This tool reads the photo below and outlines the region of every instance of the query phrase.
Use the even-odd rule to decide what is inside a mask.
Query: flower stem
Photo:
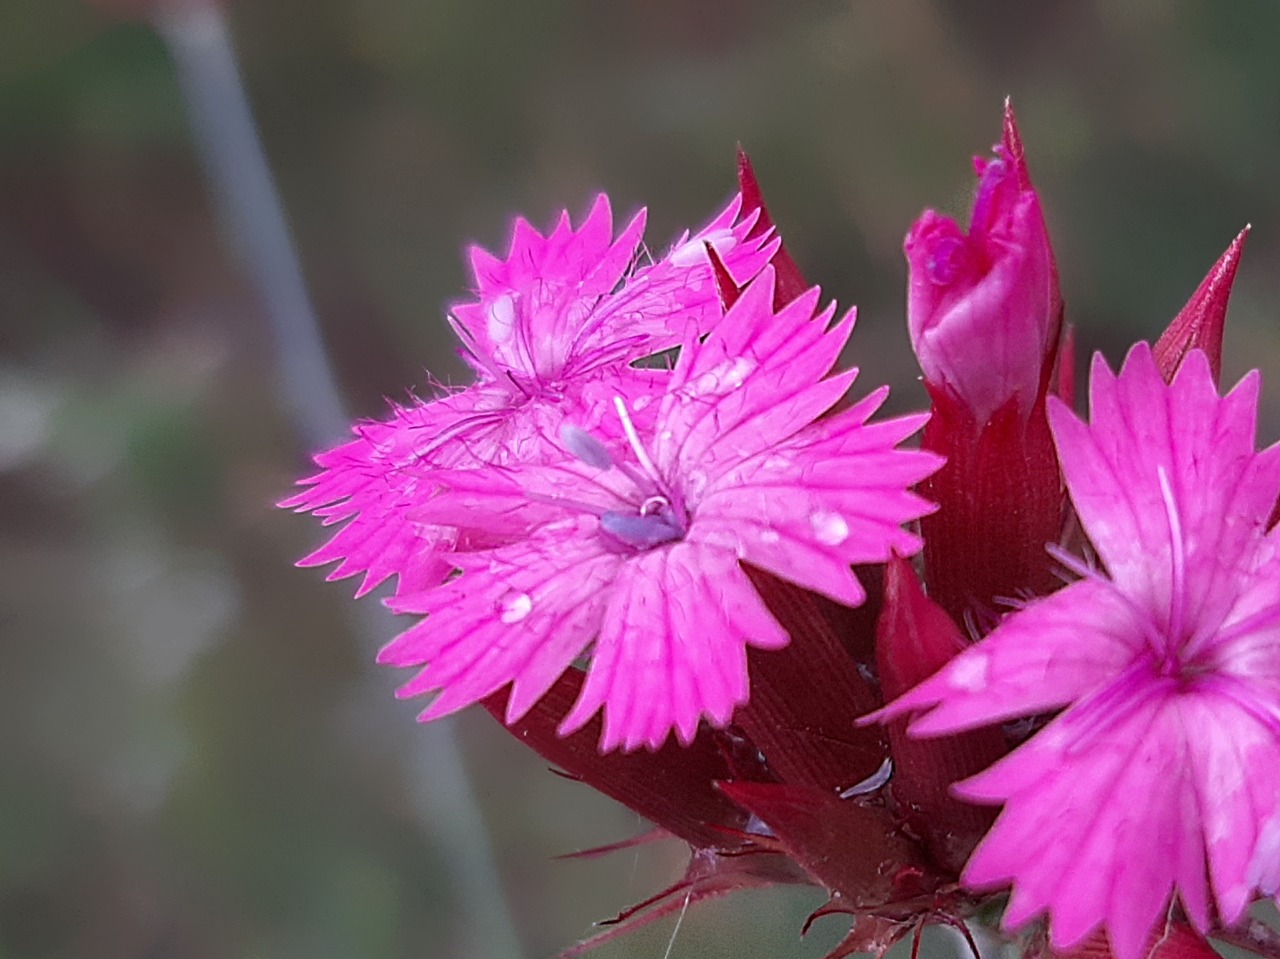
[[[156,6],[154,23],[171,54],[198,152],[225,236],[261,296],[280,365],[279,398],[301,443],[317,449],[345,435],[348,419],[310,299],[282,204],[256,128],[225,19],[213,0],[166,0]],[[451,723],[437,723],[423,729],[426,744],[416,768],[430,771],[414,776],[422,807],[452,869],[463,926],[473,938],[467,954],[505,959],[518,959],[524,954],[500,881],[489,835]],[[383,641],[375,625],[353,621],[352,628],[372,648]]]

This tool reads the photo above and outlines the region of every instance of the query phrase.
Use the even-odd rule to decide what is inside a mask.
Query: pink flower
[[[382,663],[426,667],[400,691],[404,697],[441,689],[421,718],[442,716],[512,684],[506,719],[516,721],[589,648],[592,659],[580,696],[560,727],[563,734],[579,728],[604,706],[602,749],[661,746],[671,729],[688,744],[703,716],[722,725],[748,694],[746,647],[779,648],[789,640],[740,567],[742,561],[852,606],[866,597],[850,566],[919,550],[919,540],[900,527],[930,508],[908,488],[937,467],[936,456],[894,447],[921,426],[924,415],[867,424],[888,391],[883,388],[849,409],[819,420],[844,396],[857,371],[827,376],[852,330],[852,315],[828,330],[834,306],[814,317],[816,289],[773,313],[774,273],[770,267],[748,289],[703,342],[688,338],[664,390],[651,397],[652,422],[640,430],[632,419],[642,400],[614,399],[618,440],[566,424],[559,433],[570,457],[559,463],[458,471],[438,477],[448,490],[421,505],[421,519],[508,544],[452,557],[463,574],[436,589],[397,598],[392,608],[428,616],[382,650]]]
[[[437,583],[453,568],[447,554],[457,543],[453,529],[412,521],[410,511],[433,487],[432,473],[440,468],[467,468],[508,461],[532,462],[563,453],[545,441],[567,415],[581,422],[602,405],[592,399],[594,392],[630,396],[648,392],[656,371],[633,371],[627,364],[679,344],[685,336],[705,334],[723,312],[706,248],[709,244],[739,283],[752,279],[776,251],[779,241],[766,235],[747,240],[756,215],[739,220],[742,199],[738,196],[697,236],[683,235],[665,257],[653,264],[636,266],[645,216],[642,210],[614,240],[609,200],[602,194],[577,232],[565,213],[546,237],[518,218],[505,261],[477,247],[470,250],[478,300],[455,305],[452,323],[465,342],[465,357],[478,374],[476,384],[429,401],[394,407],[388,420],[356,424],[356,439],[314,457],[322,470],[300,482],[306,488],[280,505],[322,516],[326,524],[347,523],[329,541],[299,562],[308,567],[339,561],[328,580],[364,573],[359,596],[396,574],[400,590],[415,591]]]
[[[1044,370],[1057,344],[1061,306],[1056,269],[1039,201],[1030,181],[1012,109],[1007,105],[1002,143],[994,148],[997,158],[973,160],[979,179],[968,231],[963,231],[953,219],[927,209],[909,231],[904,248],[909,263],[908,322],[912,344],[929,385],[949,392],[962,402],[980,425],[1014,396],[1024,417],[1043,390]]]
[[[1166,386],[1146,343],[1133,348],[1118,377],[1096,356],[1091,381],[1091,425],[1085,425],[1055,398],[1048,410],[1067,485],[1080,520],[1106,573],[1061,553],[1059,559],[1082,578],[1010,615],[986,638],[882,711],[882,718],[928,709],[910,727],[915,735],[944,734],[1061,709],[1062,713],[1009,756],[954,789],[972,802],[1005,803],[999,819],[966,865],[964,881],[979,889],[1013,883],[1004,923],[1016,928],[1044,910],[1051,914],[1053,948],[1070,949],[1103,924],[1119,959],[1136,959],[1175,891],[1193,924],[1202,932],[1209,928],[1211,899],[1223,924],[1240,919],[1265,868],[1255,862],[1264,826],[1280,805],[1280,538],[1265,526],[1280,487],[1280,446],[1254,452],[1259,378],[1255,372],[1220,399],[1204,352],[1190,351],[1172,384]]]

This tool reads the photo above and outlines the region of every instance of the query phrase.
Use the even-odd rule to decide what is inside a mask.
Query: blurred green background
[[[277,400],[278,357],[259,298],[218,228],[165,42],[125,1],[5,0],[0,11],[0,959],[59,957],[478,957],[492,903],[460,900],[448,815],[439,809],[430,737],[391,693],[399,677],[371,667],[375,645],[398,628],[389,613],[291,562],[321,539],[314,522],[272,509],[308,460]],[[812,280],[862,313],[853,348],[867,387],[892,381],[898,410],[921,403],[905,340],[902,235],[925,204],[963,213],[971,185],[967,159],[997,139],[1002,98],[1013,95],[1058,254],[1069,315],[1086,349],[1118,357],[1133,338],[1156,336],[1237,230],[1255,224],[1234,297],[1224,372],[1280,372],[1274,305],[1280,302],[1280,5],[1269,0],[733,2],[729,0],[244,0],[226,13],[344,397],[354,414],[380,415],[385,397],[459,374],[442,315],[466,285],[461,249],[468,240],[503,249],[514,212],[545,226],[561,206],[580,213],[605,188],[620,215],[648,204],[652,247],[705,220],[732,192],[734,143],[749,149],[784,237]],[[675,876],[684,856],[676,847],[567,863],[551,857],[639,832],[636,817],[560,777],[481,714],[454,719],[527,957],[546,956]],[[839,931],[833,919],[800,944],[795,933],[816,892],[756,892],[689,913],[670,957],[820,956]],[[597,954],[662,958],[672,926],[667,922]],[[1270,441],[1280,427],[1280,389],[1269,390],[1263,434]]]

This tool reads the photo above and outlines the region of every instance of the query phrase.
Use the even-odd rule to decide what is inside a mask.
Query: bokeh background
[[[678,873],[682,851],[663,847],[588,862],[552,857],[640,832],[635,816],[555,775],[484,715],[464,714],[434,734],[414,724],[415,706],[391,699],[398,677],[371,667],[375,647],[398,628],[387,612],[291,562],[321,539],[314,522],[271,508],[306,466],[308,449],[280,402],[281,353],[259,291],[205,179],[170,50],[141,1],[7,0],[0,6],[0,957],[504,958],[498,894],[470,894],[485,860],[458,808],[478,810],[489,831],[522,956],[545,957]],[[242,0],[224,11],[343,398],[352,414],[374,416],[412,387],[460,375],[442,316],[467,285],[461,250],[468,240],[502,249],[515,211],[544,226],[562,206],[578,214],[605,188],[620,214],[648,205],[654,248],[708,217],[732,192],[734,144],[748,147],[787,243],[812,280],[862,311],[853,349],[868,386],[892,381],[899,410],[921,403],[904,334],[903,232],[925,204],[963,213],[971,186],[968,158],[997,139],[1001,100],[1013,95],[1058,253],[1068,311],[1084,347],[1118,357],[1133,338],[1155,336],[1238,229],[1255,224],[1234,296],[1225,367],[1229,378],[1256,364],[1279,383],[1280,5],[1268,0],[857,0],[647,0]],[[669,952],[676,957],[820,956],[839,931],[831,919],[801,944],[795,934],[816,892],[757,892],[690,912]],[[665,956],[671,922],[598,951],[601,958]],[[457,744],[475,791],[460,807],[446,752]],[[1280,433],[1280,388],[1270,389],[1263,435]]]

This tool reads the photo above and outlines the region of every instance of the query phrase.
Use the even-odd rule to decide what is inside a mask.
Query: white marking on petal
[[[736,357],[723,362],[699,376],[691,385],[687,392],[681,395],[686,399],[702,395],[722,393],[740,388],[759,365],[754,359],[747,357]]]
[[[816,511],[810,515],[810,522],[817,540],[824,545],[837,546],[844,542],[848,537],[850,531],[847,521],[837,513],[826,511]]]
[[[487,309],[488,322],[487,329],[490,339],[496,343],[506,342],[512,338],[516,320],[516,315],[514,299],[511,294],[504,294],[492,302]]]
[[[949,680],[952,687],[961,690],[971,692],[981,692],[986,688],[989,674],[990,660],[986,653],[974,649],[955,660],[951,668]]]
[[[675,266],[686,268],[706,264],[705,244],[710,243],[721,256],[732,250],[737,242],[730,228],[707,233],[692,239],[672,250],[667,260]]]

